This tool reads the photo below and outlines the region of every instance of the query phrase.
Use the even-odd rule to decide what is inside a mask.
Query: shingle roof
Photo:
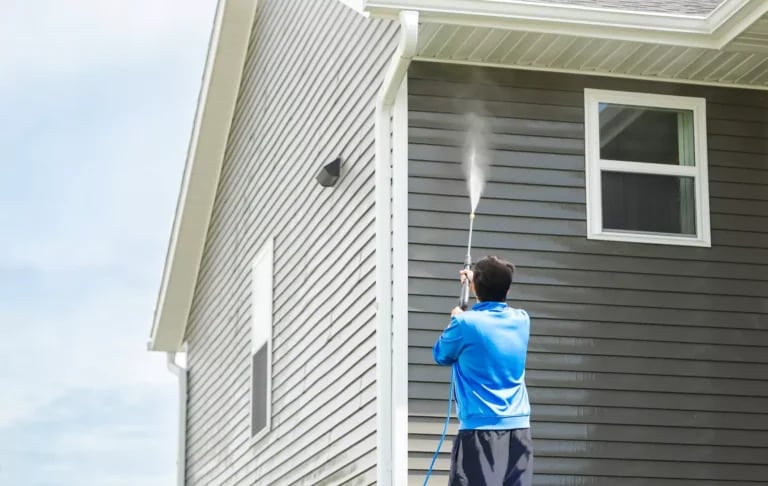
[[[599,8],[604,8],[633,11],[638,12],[655,12],[690,15],[708,15],[726,0],[532,0],[538,3],[546,3],[567,4]]]

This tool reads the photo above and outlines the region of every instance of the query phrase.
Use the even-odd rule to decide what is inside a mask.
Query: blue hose
[[[448,427],[450,422],[452,403],[454,395],[454,382],[453,369],[451,374],[447,413],[446,415],[446,419],[440,439],[430,465],[426,473],[423,486],[427,486],[432,473],[433,468],[447,434]]]

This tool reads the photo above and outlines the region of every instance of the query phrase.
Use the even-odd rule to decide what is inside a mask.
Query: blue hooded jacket
[[[452,317],[451,322],[433,347],[433,358],[438,365],[453,365],[453,376],[461,429],[492,429],[496,430],[529,428],[530,407],[525,381],[525,366],[530,330],[530,318],[524,310],[509,308],[505,302],[481,302],[474,305],[471,310]]]

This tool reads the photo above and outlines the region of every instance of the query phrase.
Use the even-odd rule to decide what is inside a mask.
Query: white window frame
[[[249,385],[249,426],[251,438],[251,444],[257,442],[268,434],[271,430],[272,408],[272,342],[273,320],[273,275],[274,253],[274,240],[270,237],[263,245],[253,260],[251,278],[251,337]],[[253,399],[255,391],[253,387],[253,377],[254,369],[253,360],[255,353],[266,343],[267,348],[266,407],[266,422],[264,427],[258,431],[253,431]]]
[[[707,157],[706,100],[702,98],[675,96],[632,92],[585,89],[585,155],[588,239],[657,244],[711,247],[709,200],[708,162]],[[603,230],[602,187],[601,174],[603,170],[631,173],[690,177],[694,179],[696,236],[674,235],[625,231]],[[668,109],[691,110],[693,114],[694,156],[695,166],[670,165],[653,163],[609,160],[600,158],[600,134],[599,107],[600,103]]]

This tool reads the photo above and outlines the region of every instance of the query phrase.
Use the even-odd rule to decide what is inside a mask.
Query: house
[[[527,365],[536,452],[536,485],[754,485],[768,482],[768,4],[765,0],[439,0],[220,0],[149,347],[165,353],[180,378],[179,484],[420,484],[441,432],[448,391],[448,371],[432,364],[430,349],[459,293],[456,274],[465,252],[469,205],[461,168],[464,112],[476,109],[492,128],[493,168],[476,218],[473,256],[498,253],[519,265],[510,301],[532,314],[532,336]],[[330,188],[315,179],[326,165],[341,158],[341,175]],[[430,484],[444,484],[451,440],[447,440]],[[186,355],[186,368],[176,363],[176,353]]]

